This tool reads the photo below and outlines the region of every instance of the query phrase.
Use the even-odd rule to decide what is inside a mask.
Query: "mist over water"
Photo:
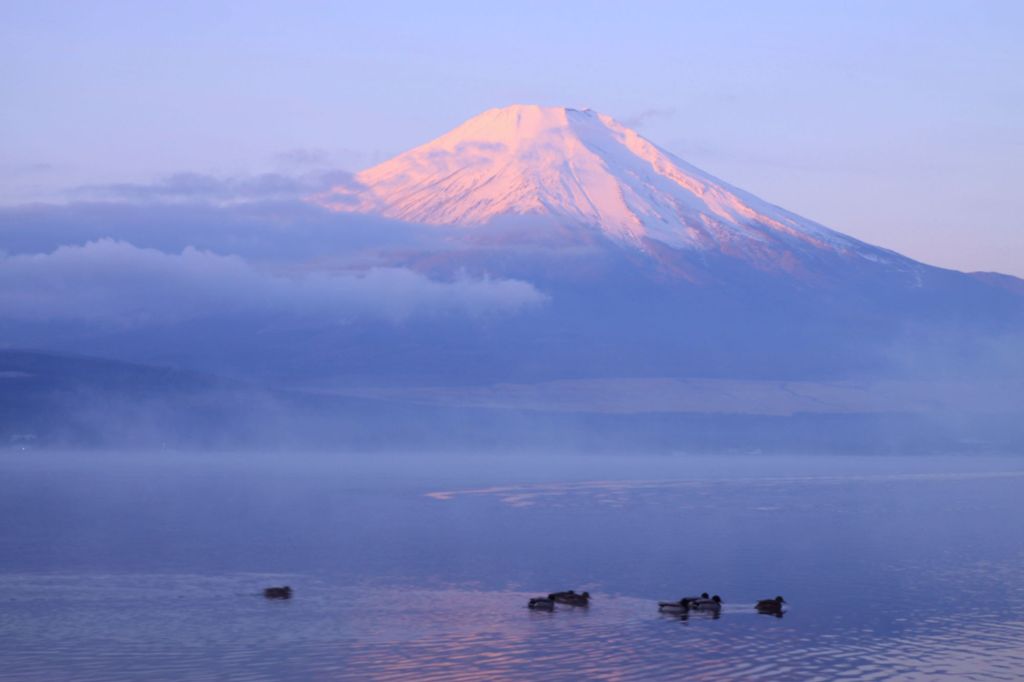
[[[894,678],[1013,679],[1023,662],[1024,536],[1019,526],[1024,460],[1010,457],[875,457],[560,455],[281,454],[5,452],[0,461],[0,656],[7,679],[402,679],[586,678],[877,679]],[[720,618],[659,616],[656,602],[707,590],[726,600]],[[538,614],[525,609],[527,598],[560,589],[590,590],[593,606]],[[755,614],[754,600],[783,594],[791,605],[782,619]],[[291,602],[270,602],[258,595],[263,587],[280,583],[296,589]]]

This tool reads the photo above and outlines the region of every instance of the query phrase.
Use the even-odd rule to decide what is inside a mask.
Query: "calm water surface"
[[[520,457],[195,456],[178,453],[129,457],[78,453],[6,452],[0,459],[0,680],[277,679],[780,679],[1020,679],[1024,666],[1024,458]],[[726,604],[719,618],[659,616],[655,601],[706,591],[721,594]],[[570,587],[594,594],[593,606],[538,614],[524,608],[528,597]],[[757,615],[751,603],[780,593],[792,604],[783,618]],[[262,586],[289,583],[296,591],[291,602],[271,602],[258,595]]]

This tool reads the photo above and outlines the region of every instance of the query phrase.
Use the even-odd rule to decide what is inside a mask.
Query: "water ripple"
[[[280,679],[477,680],[538,678],[612,680],[663,678],[754,680],[920,679],[1013,680],[1024,667],[1024,621],[976,614],[934,614],[916,620],[898,635],[875,633],[869,628],[826,627],[794,610],[781,619],[759,616],[746,604],[728,604],[720,618],[692,617],[686,620],[658,614],[651,600],[603,595],[588,609],[561,608],[552,613],[530,612],[524,605],[530,593],[339,587],[305,578],[306,588],[290,603],[267,602],[245,589],[283,576],[240,575],[220,577],[145,576],[4,576],[0,584],[6,594],[20,594],[0,611],[0,655],[6,680],[42,680],[227,679],[248,681]]]

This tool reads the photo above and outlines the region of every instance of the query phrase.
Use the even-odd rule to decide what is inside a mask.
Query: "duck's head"
[[[589,600],[590,598],[589,592],[585,591],[581,594],[581,595],[584,599]]]
[[[702,599],[707,599],[709,598],[709,594],[707,592],[704,592],[700,594]]]
[[[782,596],[778,596],[775,598],[775,602],[781,605],[787,603]]]
[[[722,600],[719,595],[715,594],[711,599],[717,604],[721,604]]]

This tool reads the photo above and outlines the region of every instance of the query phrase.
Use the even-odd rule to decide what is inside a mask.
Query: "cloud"
[[[347,271],[305,270],[284,274],[259,268],[236,255],[220,255],[188,246],[179,253],[168,253],[110,239],[102,239],[79,246],[62,246],[50,253],[0,257],[0,315],[8,321],[97,323],[104,326],[129,327],[152,324],[172,324],[192,319],[279,316],[314,318],[319,321],[343,323],[357,317],[400,322],[411,318],[448,314],[476,316],[511,313],[543,303],[547,298],[530,284],[523,281],[460,277],[450,281],[436,281],[404,268],[373,268],[358,272]]]
[[[222,205],[209,202],[183,200],[153,203],[125,201],[79,202],[8,207],[0,207],[0,251],[13,255],[51,252],[64,245],[79,245],[105,238],[127,242],[139,247],[179,253],[189,246],[205,251],[236,254],[251,262],[299,263],[314,260],[354,258],[366,263],[372,256],[397,250],[440,251],[456,247],[455,237],[460,233],[454,229],[428,228],[372,216],[332,212],[300,200],[256,201]]]
[[[352,183],[352,175],[344,171],[334,170],[293,175],[278,173],[266,173],[246,176],[224,177],[189,172],[173,174],[151,183],[116,183],[80,186],[70,191],[71,197],[78,199],[140,203],[204,203],[218,205],[228,205],[247,202],[294,200],[338,186]]]

